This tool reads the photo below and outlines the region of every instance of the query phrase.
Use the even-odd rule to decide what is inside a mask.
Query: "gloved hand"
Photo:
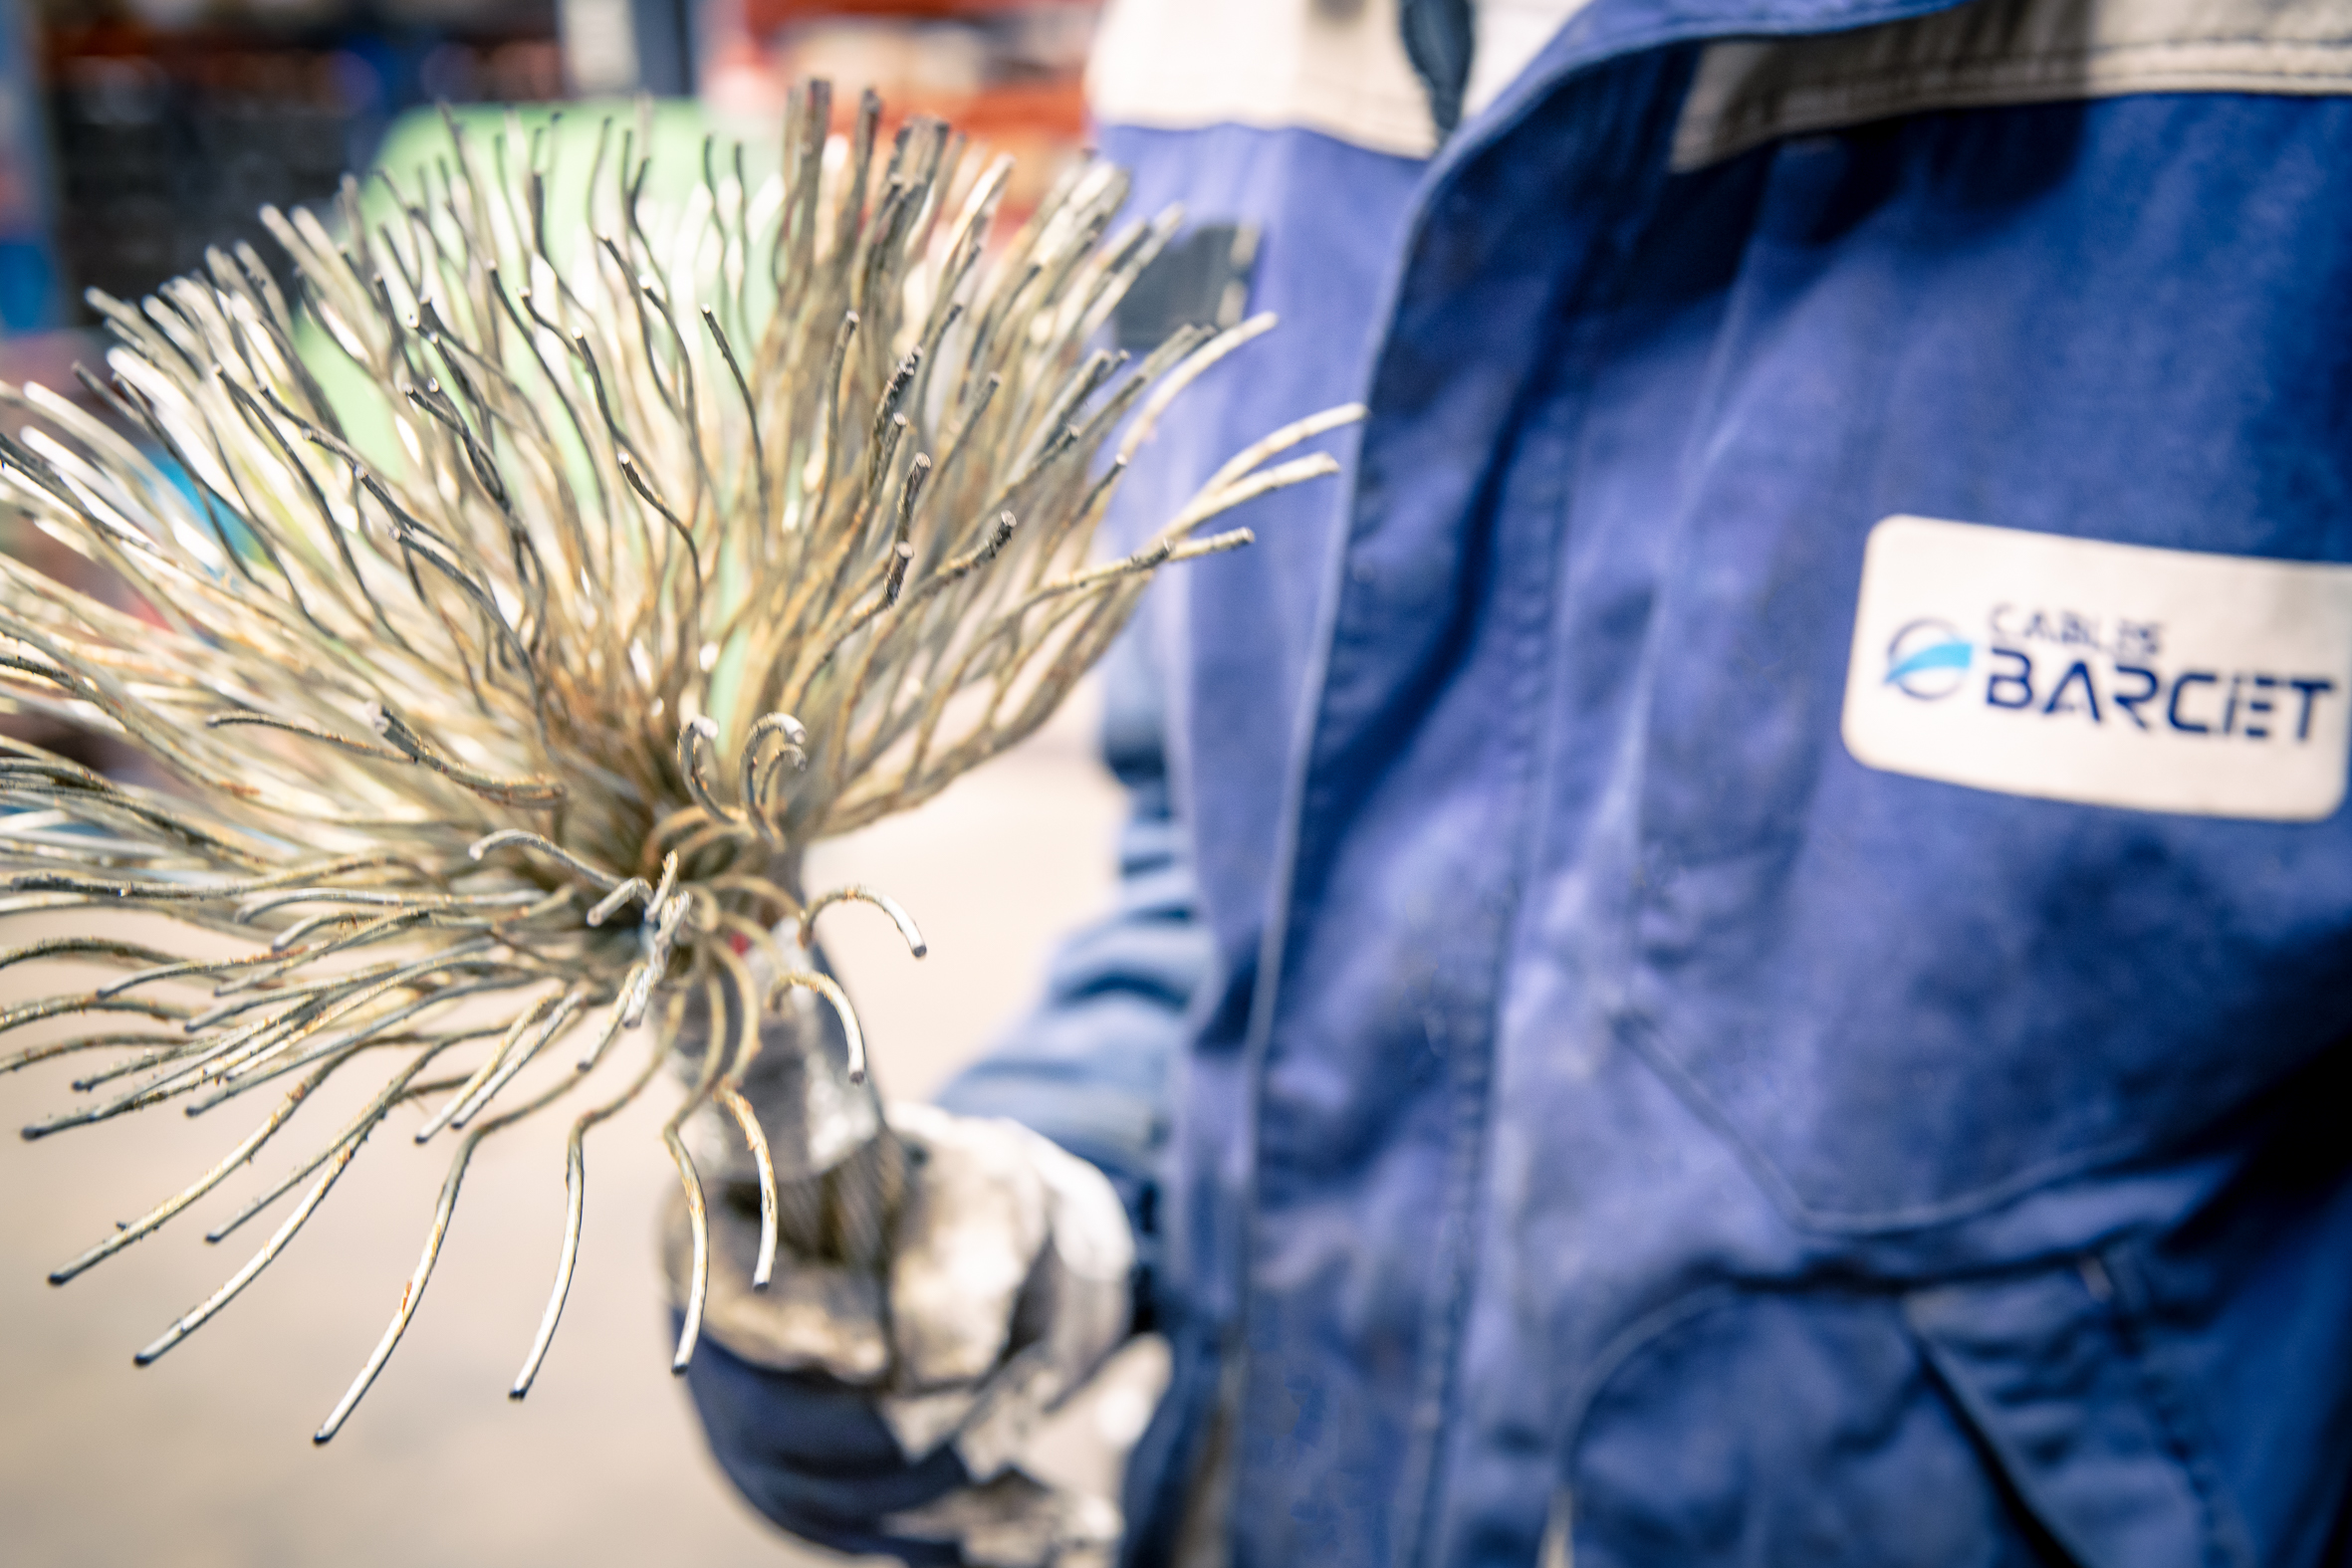
[[[789,1024],[806,1034],[816,1018],[788,1011],[744,1087],[775,1148],[787,1200],[786,1245],[765,1291],[750,1285],[760,1234],[757,1176],[730,1124],[714,1114],[691,1126],[689,1144],[711,1194],[712,1256],[700,1344],[687,1379],[721,1465],[762,1511],[798,1535],[840,1550],[893,1552],[914,1563],[1038,1565],[1108,1550],[1119,1524],[1109,1502],[1055,1487],[1021,1468],[1021,1452],[1039,1421],[1090,1376],[1128,1330],[1133,1243],[1119,1199],[1098,1171],[1021,1125],[907,1104],[882,1115],[869,1094],[829,1070],[826,1049],[799,1050]],[[665,1229],[665,1263],[674,1303],[682,1310],[692,1250],[681,1201]]]

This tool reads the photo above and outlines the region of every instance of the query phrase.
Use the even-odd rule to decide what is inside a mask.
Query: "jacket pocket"
[[[1568,1454],[1579,1568],[1675,1563],[1680,1568],[1764,1568],[1800,1562],[1818,1568],[2008,1568],[2065,1563],[2085,1568],[2199,1568],[2246,1559],[2210,1550],[2215,1536],[2189,1476],[2135,1397],[2132,1366],[2097,1322],[2097,1306],[2071,1269],[2011,1286],[1959,1287],[1920,1294],[1722,1290],[1669,1307],[1636,1336],[1584,1408]]]

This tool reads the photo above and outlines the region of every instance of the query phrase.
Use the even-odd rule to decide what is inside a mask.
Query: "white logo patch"
[[[1868,538],[1842,717],[1843,741],[1856,760],[1874,769],[2010,794],[2157,811],[2282,821],[2318,821],[2342,803],[2352,749],[2352,565],[2267,560],[2081,540],[1898,515],[1878,523]]]

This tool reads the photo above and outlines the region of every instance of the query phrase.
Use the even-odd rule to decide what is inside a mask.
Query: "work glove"
[[[771,1020],[743,1091],[766,1131],[777,1170],[783,1243],[767,1288],[752,1285],[761,1236],[759,1173],[733,1120],[712,1110],[689,1121],[686,1141],[711,1198],[709,1281],[688,1383],[721,1464],[756,1505],[791,1532],[839,1550],[894,1553],[911,1562],[1031,1568],[1107,1557],[1119,1523],[1111,1503],[1040,1479],[1022,1460],[1040,1421],[1080,1387],[1127,1335],[1134,1242],[1116,1193],[1094,1168],[1011,1120],[963,1117],[918,1104],[883,1107],[867,1085],[848,1082],[842,1038],[827,1012],[804,1004]],[[665,1224],[664,1258],[674,1308],[685,1312],[693,1257],[683,1199]]]

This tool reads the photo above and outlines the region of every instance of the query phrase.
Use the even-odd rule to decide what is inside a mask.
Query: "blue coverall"
[[[2314,1564],[2352,1560],[2352,814],[2279,805],[2261,770],[2317,737],[2343,780],[2341,626],[2272,627],[2317,661],[2298,740],[2281,655],[2165,664],[2197,629],[2195,551],[2328,585],[2352,532],[2352,9],[2272,0],[1594,0],[1431,153],[1363,145],[1309,113],[1188,126],[1103,119],[1102,147],[1136,174],[1135,206],[1260,226],[1252,302],[1284,325],[1188,395],[1127,485],[1127,516],[1156,520],[1229,454],[1287,419],[1361,398],[1341,485],[1284,492],[1245,517],[1260,542],[1163,587],[1121,682],[1151,664],[1166,695],[1115,704],[1111,756],[1139,793],[1122,913],[1063,953],[1042,1014],[942,1102],[1025,1120],[1105,1168],[1131,1202],[1176,1376],[1128,1476],[1128,1561],[1166,1562],[1190,1495],[1230,1464],[1224,1536],[1236,1566],[1535,1564],[1548,1534],[1582,1568],[1662,1564]],[[817,1538],[875,1545],[858,1521],[946,1479],[853,1447],[854,1400],[810,1426],[811,1392],[718,1354],[695,1368],[722,1460],[772,1515]],[[1978,526],[1956,547],[2010,586],[1980,622],[1954,611],[1945,691],[1855,640],[1873,530],[1905,515]],[[1854,706],[1925,693],[1971,724],[2011,723],[1989,783],[1863,763],[1849,739]],[[2246,747],[2244,781],[2191,811],[2069,781],[2037,748],[2069,733],[2161,782],[2217,747]],[[2276,676],[2265,726],[2219,706]],[[2071,541],[2143,547],[2086,575]],[[2154,706],[2116,703],[2144,667]]]

